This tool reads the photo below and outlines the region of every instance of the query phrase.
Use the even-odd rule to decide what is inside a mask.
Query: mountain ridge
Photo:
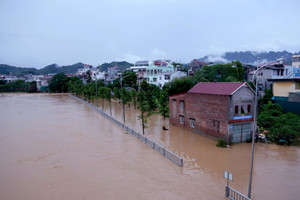
[[[293,63],[292,62],[292,56],[295,55],[300,55],[300,50],[299,52],[291,53],[287,51],[283,50],[285,51],[271,51],[267,52],[247,51],[241,51],[227,52],[220,56],[214,55],[208,55],[198,59],[199,60],[205,62],[209,62],[222,63],[231,62],[237,60],[244,64],[257,64],[257,59],[259,56],[259,61],[260,63],[265,62],[270,62],[282,58],[284,59],[284,63],[289,64]]]

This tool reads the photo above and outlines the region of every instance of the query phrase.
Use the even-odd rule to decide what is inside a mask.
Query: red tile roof
[[[204,65],[209,65],[209,64],[195,59],[191,62],[196,62],[198,64],[203,66]]]
[[[188,91],[188,93],[196,93],[205,94],[224,95],[231,95],[238,89],[243,85],[245,84],[248,86],[246,83],[240,82],[198,82],[193,88]]]

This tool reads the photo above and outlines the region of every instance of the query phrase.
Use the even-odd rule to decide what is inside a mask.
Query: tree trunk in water
[[[112,117],[111,105],[111,101],[109,101],[110,109],[110,114]]]
[[[123,111],[123,119],[125,125],[125,107],[124,103],[122,103]]]

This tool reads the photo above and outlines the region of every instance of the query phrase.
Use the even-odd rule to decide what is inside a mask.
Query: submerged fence
[[[114,118],[101,110],[97,107],[96,107],[80,98],[77,97],[71,94],[68,95],[80,101],[89,106],[95,110],[100,113],[105,117],[109,119],[124,129],[128,132],[147,145],[161,154],[176,164],[181,167],[183,167],[183,159],[178,156],[165,148],[164,147],[157,144],[151,140],[137,132],[127,126]]]
[[[244,195],[236,190],[232,188],[227,185],[225,189],[225,196],[232,200],[251,200],[250,198]]]

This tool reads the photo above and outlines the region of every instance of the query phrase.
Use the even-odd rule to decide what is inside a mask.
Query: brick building
[[[254,93],[247,83],[235,82],[200,82],[186,93],[169,96],[169,109],[170,115],[169,119],[171,124],[182,127],[188,130],[198,133],[205,133],[218,138],[222,138],[227,141],[231,141],[235,143],[244,142],[251,139],[253,117]]]

